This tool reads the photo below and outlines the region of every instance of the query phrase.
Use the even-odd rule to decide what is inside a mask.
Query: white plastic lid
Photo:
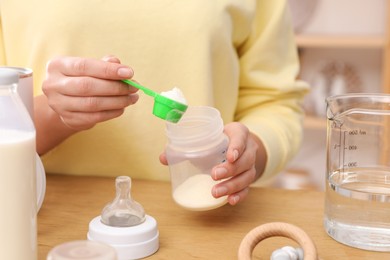
[[[0,85],[8,85],[16,83],[18,83],[19,80],[19,76],[18,72],[10,69],[4,68],[0,68]]]
[[[100,242],[84,240],[77,240],[75,241],[67,242],[59,245],[53,248],[49,253],[46,260],[117,260],[117,257],[115,249],[108,245]]]
[[[116,249],[119,260],[137,259],[146,257],[156,252],[159,247],[159,234],[156,221],[153,217],[146,215],[145,221],[142,223],[135,226],[125,227],[114,227],[103,224],[101,220],[101,216],[97,216],[90,222],[88,234],[87,236],[89,240],[102,242],[108,244]]]

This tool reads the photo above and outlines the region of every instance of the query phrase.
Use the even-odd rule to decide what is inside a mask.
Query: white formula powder
[[[221,206],[227,203],[227,196],[222,197],[217,199],[212,196],[211,192],[212,188],[216,183],[209,174],[198,174],[193,176],[192,176],[185,181],[174,190],[173,195],[174,200],[181,206],[188,209],[198,211],[208,210],[216,208]]]
[[[187,104],[187,102],[184,96],[184,95],[180,89],[176,87],[173,88],[173,89],[169,91],[159,93],[161,94],[161,95],[168,98],[183,104]]]

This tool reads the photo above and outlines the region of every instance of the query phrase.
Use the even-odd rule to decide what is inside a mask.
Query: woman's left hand
[[[262,173],[265,167],[266,157],[265,150],[259,138],[252,134],[245,125],[237,122],[226,124],[223,132],[229,137],[229,144],[227,152],[227,161],[216,166],[212,170],[212,178],[215,180],[223,180],[223,181],[215,185],[212,190],[212,195],[217,198],[227,195],[229,204],[234,205],[243,200],[247,195],[249,191],[249,185],[253,183]]]
[[[229,137],[229,144],[226,157],[227,161],[215,166],[212,170],[211,175],[214,180],[223,180],[212,188],[212,195],[217,198],[227,195],[229,204],[235,205],[243,200],[247,195],[249,191],[249,185],[253,183],[263,172],[267,156],[263,145],[259,138],[252,134],[245,125],[237,122],[226,124],[223,131]],[[167,165],[167,160],[164,152],[159,157],[161,164]]]

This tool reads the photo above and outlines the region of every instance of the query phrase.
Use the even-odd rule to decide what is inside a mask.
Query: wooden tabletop
[[[262,224],[275,221],[293,224],[303,229],[312,239],[316,245],[320,259],[390,259],[390,253],[372,252],[353,248],[340,244],[327,235],[322,224],[324,197],[323,192],[304,190],[288,190],[265,188],[252,188],[248,198],[243,202],[236,206],[227,205],[211,211],[201,212],[194,212],[183,209],[176,205],[171,197],[171,183],[165,182],[133,180],[132,195],[135,200],[142,204],[147,214],[155,218],[157,222],[160,235],[159,239],[160,247],[158,251],[146,259],[237,259],[237,253],[241,241],[250,230]],[[39,260],[45,260],[50,249],[62,243],[75,240],[85,240],[87,235],[89,222],[95,217],[99,215],[103,207],[115,197],[115,178],[81,177],[54,175],[48,174],[47,179],[47,185],[44,203],[38,214],[38,250]],[[256,246],[252,259],[269,259],[273,250],[288,245],[297,246],[291,239],[276,237],[265,240]]]

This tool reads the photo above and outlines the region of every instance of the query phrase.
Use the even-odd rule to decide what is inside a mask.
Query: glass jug
[[[363,249],[377,251],[390,251],[390,108],[390,95],[362,93],[363,94],[346,94],[327,98],[327,164],[324,226],[328,234],[337,241],[350,246]]]
[[[8,69],[1,68],[0,71],[0,205],[1,209],[0,222],[0,259],[12,259],[37,260],[37,224],[36,181],[36,134],[34,125],[30,116],[17,92],[19,77],[18,72]]]

